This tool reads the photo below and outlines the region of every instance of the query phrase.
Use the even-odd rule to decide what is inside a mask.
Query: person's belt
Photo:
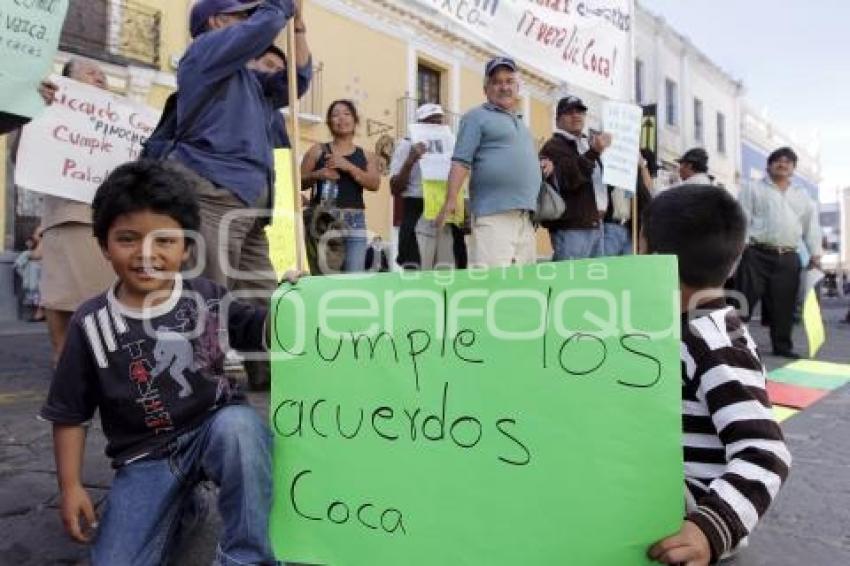
[[[781,255],[798,252],[796,246],[782,246],[752,241],[750,246],[766,253],[777,255]]]

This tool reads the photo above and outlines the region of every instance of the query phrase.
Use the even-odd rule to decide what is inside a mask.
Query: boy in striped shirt
[[[679,532],[656,543],[649,550],[650,557],[661,563],[700,566],[716,562],[733,553],[750,534],[769,507],[788,474],[792,462],[780,428],[774,419],[765,387],[765,371],[752,338],[732,307],[726,306],[723,287],[745,246],[746,220],[739,203],[725,190],[709,186],[691,186],[668,190],[656,198],[645,211],[641,239],[641,253],[675,254],[678,258],[682,312],[682,367],[684,454],[686,486],[686,517]]]

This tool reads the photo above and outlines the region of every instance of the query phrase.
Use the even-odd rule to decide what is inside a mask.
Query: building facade
[[[659,171],[659,187],[678,182],[676,159],[691,147],[702,147],[709,153],[709,172],[718,183],[736,192],[736,177],[740,170],[740,116],[744,91],[742,83],[726,73],[660,17],[638,7],[636,14],[635,61],[635,100],[642,105],[657,104],[657,128]]]
[[[333,100],[342,98],[355,100],[363,120],[355,143],[377,153],[385,171],[396,140],[404,135],[419,102],[439,102],[448,112],[454,127],[462,113],[483,102],[483,70],[485,61],[502,50],[445,30],[429,11],[414,3],[403,3],[391,0],[305,0],[304,10],[314,65],[314,84],[302,103],[298,154],[302,154],[314,143],[330,139],[324,123],[325,108]],[[72,54],[98,60],[108,75],[110,89],[159,108],[176,86],[175,69],[189,41],[188,13],[192,0],[72,0],[54,70],[58,72]],[[558,85],[549,79],[522,69],[521,107],[524,119],[541,144],[551,133]],[[0,168],[5,193],[2,231],[6,250],[19,247],[23,233],[31,229],[32,219],[27,219],[13,185],[10,164]],[[393,207],[386,178],[380,192],[366,195],[368,228],[385,239],[392,239]],[[31,203],[24,203],[24,209],[38,209]],[[546,243],[543,237],[540,244],[545,252]],[[7,154],[4,139],[0,149]],[[28,226],[22,227],[22,215]]]
[[[97,61],[106,73],[110,90],[156,107],[162,107],[167,97],[176,87],[173,56],[181,53],[189,40],[188,27],[188,10],[190,0],[71,0],[60,40],[60,49],[54,60],[53,72],[60,74],[63,65],[74,55]],[[2,136],[0,140],[0,155],[5,156],[0,162],[0,233],[3,237],[3,250],[21,250],[22,243],[38,224],[40,211],[40,198],[38,194],[17,190],[13,182],[13,147],[15,136]]]
[[[418,3],[395,0],[304,0],[305,19],[314,63],[314,82],[301,104],[299,155],[315,143],[330,139],[324,123],[325,110],[332,100],[344,98],[356,101],[362,120],[356,143],[378,154],[385,172],[396,141],[405,134],[419,102],[438,102],[447,110],[453,127],[462,113],[483,102],[483,66],[488,59],[505,51],[507,46],[487,44],[442,20],[437,12]],[[663,187],[677,181],[675,159],[692,147],[704,147],[710,155],[710,171],[719,182],[734,192],[741,181],[764,169],[758,160],[779,143],[773,127],[743,106],[743,85],[723,71],[662,19],[637,5],[635,17],[634,99],[639,103],[657,105],[657,155],[660,168],[658,185]],[[189,42],[188,15],[192,0],[71,0],[54,69],[57,73],[72,55],[96,59],[107,72],[110,90],[160,108],[176,87],[175,70]],[[602,98],[569,84],[569,77],[555,77],[530,69],[521,69],[521,114],[541,146],[554,129],[554,107],[561,95],[580,95],[590,107],[589,125],[598,129]],[[0,159],[0,232],[4,251],[17,250],[38,222],[38,197],[14,189],[11,161]],[[388,242],[394,239],[394,208],[386,177],[380,192],[366,194],[368,228]],[[818,158],[795,146],[801,152],[800,179],[816,185],[820,177]],[[538,239],[541,256],[550,252],[547,235],[541,229]],[[0,137],[0,153],[10,157],[9,136]]]

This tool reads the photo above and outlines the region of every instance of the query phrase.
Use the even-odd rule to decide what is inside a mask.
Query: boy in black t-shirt
[[[226,338],[234,348],[255,351],[263,346],[266,310],[232,300],[226,290],[205,279],[183,279],[179,273],[190,249],[186,234],[197,232],[200,222],[199,207],[190,181],[167,164],[145,161],[125,164],[114,171],[99,188],[92,205],[94,233],[119,279],[112,288],[86,302],[73,316],[68,335],[41,417],[53,423],[55,453],[61,496],[61,518],[70,536],[85,543],[91,538],[81,529],[80,515],[93,527],[98,524],[90,497],[81,483],[81,466],[85,441],[85,424],[98,408],[108,443],[106,451],[117,471],[92,547],[92,564],[164,564],[182,513],[196,483],[207,478],[221,487],[218,502],[224,525],[218,551],[218,564],[275,564],[268,538],[267,525],[272,497],[270,431],[223,373]]]

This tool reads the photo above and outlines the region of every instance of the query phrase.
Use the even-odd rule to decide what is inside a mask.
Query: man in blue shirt
[[[519,86],[515,61],[506,57],[496,57],[487,63],[485,70],[484,91],[488,102],[464,114],[460,125],[449,175],[446,201],[435,222],[440,228],[455,211],[458,194],[465,180],[470,176],[470,189],[472,224],[472,237],[469,264],[490,267],[530,264],[536,262],[536,242],[532,218],[541,184],[541,167],[548,176],[553,166],[549,160],[540,161],[533,137],[517,111]]]
[[[200,233],[204,245],[199,247],[199,266],[204,276],[232,290],[251,291],[257,304],[265,305],[276,287],[276,276],[270,261],[265,228],[269,218],[274,177],[273,146],[279,136],[279,110],[290,103],[286,71],[267,73],[250,68],[249,63],[265,53],[293,15],[296,34],[303,36],[306,27],[291,0],[273,0],[246,2],[235,0],[198,0],[192,7],[189,24],[193,41],[181,60],[177,74],[178,89],[176,130],[181,133],[170,157],[194,174],[202,218]],[[250,385],[256,389],[268,386],[268,361],[250,361],[246,366]],[[308,53],[306,64],[300,66],[299,95],[306,91],[311,66]],[[183,122],[193,116],[191,124]]]

